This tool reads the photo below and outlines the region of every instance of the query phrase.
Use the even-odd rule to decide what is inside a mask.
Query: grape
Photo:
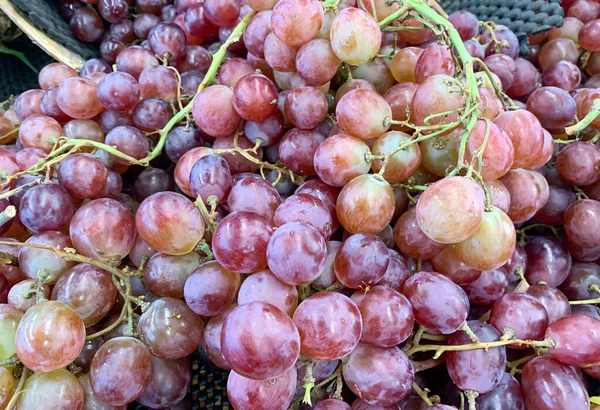
[[[280,205],[273,216],[273,222],[275,226],[281,226],[290,222],[300,222],[313,227],[318,230],[325,240],[328,240],[333,232],[332,225],[332,220],[331,213],[323,201],[313,196],[306,194],[296,194],[291,196]]]
[[[138,79],[141,73],[147,66],[158,65],[158,61],[150,51],[140,46],[133,46],[125,49],[117,56],[116,63],[118,71],[126,72],[136,79]]]
[[[427,125],[437,125],[441,122],[448,124],[458,120],[458,112],[446,115],[436,115],[446,112],[452,111],[463,107],[465,103],[465,99],[458,91],[458,87],[452,77],[442,74],[437,74],[428,78],[420,84],[415,93],[411,105],[411,119],[414,124],[422,126]]]
[[[374,235],[359,233],[350,236],[342,245],[335,258],[334,269],[337,278],[344,286],[355,289],[369,287],[376,283],[384,276],[389,265],[389,257],[387,248],[383,242]]]
[[[285,115],[291,122],[295,126],[299,128],[308,130],[314,128],[322,122],[327,114],[327,101],[325,97],[317,88],[308,86],[298,86],[291,89],[286,98],[284,105]]]
[[[269,33],[266,37],[264,44],[264,57],[269,66],[278,71],[284,73],[290,73],[296,71],[296,59],[298,48],[289,45],[282,41],[274,33]]]
[[[241,118],[234,109],[233,104],[233,91],[226,86],[218,85],[213,85],[200,92],[194,101],[192,112],[194,119],[201,129],[208,134],[214,137],[225,136],[234,133],[241,122]]]
[[[509,283],[507,272],[503,267],[496,269],[483,271],[477,279],[462,287],[472,304],[485,305],[491,305],[505,293]]]
[[[535,284],[544,281],[550,286],[555,287],[559,286],[567,277],[571,268],[571,258],[566,247],[553,237],[538,236],[528,241],[526,248],[528,257],[527,261],[526,278],[529,283]]]
[[[342,226],[348,231],[352,233],[362,232],[375,234],[384,229],[391,221],[394,211],[394,197],[392,188],[388,183],[373,175],[366,175],[358,176],[345,185],[341,192],[336,204],[337,216]]]
[[[240,286],[240,275],[226,269],[215,261],[211,261],[202,265],[193,272],[185,282],[184,293],[185,301],[192,311],[199,315],[206,316],[214,316],[223,312],[232,304],[235,299]]]
[[[415,250],[420,253],[416,256],[420,256],[430,257],[433,265],[436,271],[448,277],[455,283],[459,285],[466,285],[475,281],[480,277],[481,272],[468,266],[459,256],[455,245],[445,247],[434,242],[427,238],[426,241],[434,244],[424,243],[422,247]],[[398,233],[406,236],[410,235],[406,227],[403,233],[402,229],[398,229]],[[431,246],[431,255],[422,253],[428,250],[426,246]],[[414,221],[414,212],[409,211],[405,215],[411,212],[413,216],[410,218],[416,226],[416,221]],[[419,227],[410,226],[413,230]],[[421,232],[420,236],[425,236]],[[403,226],[401,224],[399,228]]]
[[[277,109],[275,113],[263,121],[248,121],[244,122],[244,134],[250,142],[256,144],[259,139],[262,140],[261,146],[269,146],[278,142],[283,133],[283,121],[284,123],[283,114]]]
[[[173,186],[170,175],[164,170],[157,168],[150,168],[140,173],[135,181],[133,189],[135,198],[142,201],[153,194],[159,192],[172,190]]]
[[[58,86],[65,80],[69,78],[78,76],[77,72],[70,67],[62,63],[51,63],[42,68],[38,75],[38,79],[40,86],[41,90],[47,90],[53,87]]]
[[[191,171],[196,162],[206,155],[212,154],[212,150],[210,148],[199,146],[183,153],[177,162],[174,172],[174,178],[177,185],[183,192],[191,196],[192,194],[189,183],[190,179]]]
[[[383,134],[389,127],[385,121],[392,118],[391,108],[386,100],[375,92],[364,89],[356,89],[349,92],[342,97],[338,103],[336,109],[336,118],[340,127],[350,135],[365,140],[376,138]]]
[[[351,7],[343,10],[335,17],[332,23],[330,32],[331,46],[337,57],[343,62],[350,65],[358,65],[373,59],[381,46],[382,37],[381,32],[376,20],[360,9]]]
[[[297,381],[297,373],[294,367],[283,374],[270,380],[255,380],[243,376],[234,371],[230,373],[227,383],[227,395],[234,408],[261,410],[284,410],[288,409],[293,400]]]
[[[557,38],[547,42],[541,47],[538,58],[540,66],[544,69],[558,62],[563,60],[576,63],[580,53],[575,43],[571,40],[567,38]]]
[[[44,183],[28,189],[20,200],[19,209],[19,216],[22,223],[29,229],[35,233],[54,230],[63,230],[69,223],[74,213],[74,207],[73,202],[67,191],[60,184],[50,183]]]
[[[535,89],[540,80],[540,75],[535,66],[530,62],[522,58],[515,58],[516,69],[517,68],[514,81],[512,85],[506,92],[510,97],[522,97],[527,95]]]
[[[12,306],[24,312],[36,304],[35,289],[38,280],[28,279],[13,285],[7,295],[7,303]],[[48,285],[43,285],[43,294],[47,299],[50,295],[50,289]]]
[[[459,128],[447,135],[430,138],[419,143],[421,155],[421,164],[427,171],[437,176],[445,176],[447,170],[456,165],[458,158],[457,142],[464,132],[464,130]]]
[[[501,180],[510,193],[510,206],[507,214],[511,218],[514,223],[519,223],[527,221],[537,212],[540,207],[541,201],[541,191],[536,179],[531,172],[523,169],[513,169],[508,172]]]
[[[423,51],[419,57],[415,66],[415,80],[417,83],[421,83],[427,79],[427,78],[437,74],[443,74],[452,76],[454,72],[455,66],[452,56],[448,47],[442,46],[435,44],[429,44]]]
[[[136,127],[143,131],[150,132],[156,131],[164,128],[172,117],[172,111],[168,103],[158,98],[145,98],[138,103],[133,113],[133,121]]]
[[[252,302],[236,307],[227,317],[224,323],[221,336],[221,343],[224,357],[235,372],[257,380],[273,379],[283,375],[292,369],[300,353],[300,337],[297,329],[292,320],[285,312],[270,304],[262,302]],[[250,322],[253,326],[246,326]]]
[[[206,203],[208,203],[208,198],[212,196],[216,197],[218,202],[221,203],[225,201],[232,186],[232,182],[230,169],[225,159],[217,155],[210,154],[200,158],[191,169],[189,181],[190,189],[194,197],[200,197]]]
[[[108,173],[107,169],[101,160],[90,154],[73,154],[64,159],[60,164],[59,168],[58,179],[60,183],[69,193],[75,200],[80,201],[87,198],[91,198],[100,193],[107,183]]]
[[[361,342],[375,345],[381,347],[392,347],[405,341],[410,335],[414,326],[414,317],[411,305],[403,295],[392,289],[382,286],[375,286],[369,290],[366,294],[362,291],[358,291],[353,294],[351,298],[358,306],[363,323],[364,329],[360,338]]]
[[[113,305],[117,295],[117,290],[112,281],[112,275],[108,272],[86,264],[79,264],[68,270],[57,282],[52,291],[52,299],[64,303],[72,308],[82,319],[87,327],[95,324],[108,314]]]
[[[363,324],[358,307],[347,297],[338,293],[328,292],[323,292],[308,298],[299,305],[293,316],[294,322],[300,334],[301,346],[301,353],[315,360],[335,360],[347,355],[357,346],[363,329]]]
[[[597,297],[596,293],[589,290],[589,285],[600,283],[600,270],[596,264],[580,262],[576,261],[572,265],[569,275],[560,288],[563,293],[571,300],[583,300]]]
[[[187,152],[197,147],[202,147],[204,144],[203,133],[196,127],[191,126],[187,128],[184,126],[176,126],[171,129],[167,135],[165,146],[165,152],[170,160],[175,163]],[[190,164],[190,169],[194,165]]]
[[[93,8],[82,7],[76,10],[73,16],[70,20],[70,26],[73,33],[78,40],[88,43],[99,41],[104,33],[104,25],[102,19]]]
[[[136,214],[135,223],[138,233],[148,244],[158,251],[171,255],[181,255],[186,254],[193,250],[204,234],[205,224],[199,211],[192,202],[182,195],[172,192],[159,192],[145,199],[140,206]]]
[[[487,349],[479,349],[463,351],[452,351],[447,353],[447,362],[448,372],[453,382],[462,390],[473,390],[479,393],[487,393],[496,387],[502,378],[506,364],[506,350],[504,346]],[[500,333],[491,325],[478,321],[473,320],[466,323],[480,342],[496,342],[500,337]],[[460,345],[472,343],[471,337],[464,331],[460,330],[450,336],[448,345]]]
[[[498,268],[504,265],[509,259],[514,251],[516,240],[516,235],[514,225],[508,216],[504,212],[497,208],[492,207],[492,209],[483,213],[483,218],[480,224],[470,237],[456,244],[456,254],[461,259],[469,266],[475,269],[482,270],[489,270]],[[417,207],[417,217],[419,215]]]
[[[359,79],[353,79],[346,82],[340,86],[336,92],[335,97],[335,103],[337,104],[342,97],[349,92],[358,89],[368,89],[366,90],[376,91],[375,87],[369,82],[365,80]],[[390,101],[387,102],[391,105],[393,104]]]
[[[416,171],[420,164],[421,160],[421,152],[417,144],[412,144],[390,156],[386,167],[383,176],[385,180],[391,183],[398,183],[406,180]],[[377,138],[372,147],[372,151],[374,155],[389,155],[399,147],[412,138],[409,135],[400,131],[390,131]],[[374,172],[381,172],[383,160],[375,160],[370,164]]]
[[[16,350],[20,361],[27,367],[35,371],[44,372],[60,369],[73,361],[80,353],[85,342],[85,326],[83,321],[72,308],[63,303],[55,301],[46,301],[31,308],[24,314],[17,328],[15,339]]]
[[[152,375],[152,363],[151,356],[143,343],[131,337],[117,337],[103,344],[93,358],[89,375],[92,389],[97,398],[103,402],[116,406],[128,404],[140,396],[150,382]]]
[[[527,100],[527,109],[535,115],[540,121],[543,127],[550,129],[560,129],[567,125],[576,116],[576,104],[573,98],[565,91],[556,87],[542,87],[531,94]]]
[[[587,367],[598,364],[597,353],[598,348],[596,340],[598,340],[597,334],[600,329],[600,324],[597,320],[584,315],[573,314],[575,315],[567,315],[556,320],[546,330],[545,336],[552,339],[556,345],[548,350],[553,358],[566,365],[580,367]]]
[[[446,178],[431,185],[420,197],[416,207],[416,216],[420,227],[426,235],[437,242],[450,244],[460,242],[468,238],[477,231],[484,215],[483,190],[475,183],[465,178],[459,177]],[[461,209],[460,214],[453,211],[457,209]]]
[[[445,245],[436,242],[425,235],[419,226],[417,221],[415,208],[411,208],[398,219],[394,228],[394,236],[396,244],[403,253],[409,256],[422,259],[430,259],[439,253],[444,249]]]
[[[470,12],[465,10],[461,10],[454,12],[448,16],[448,20],[454,27],[458,32],[462,40],[467,40],[477,36],[479,31],[478,20],[476,16]]]
[[[582,19],[581,19],[585,24],[579,32],[578,37],[578,41],[580,46],[585,50],[589,52],[600,51],[600,47],[597,45],[600,40],[600,19],[593,20],[586,22]],[[600,14],[600,7],[596,7],[597,10],[596,17]],[[586,2],[590,4],[597,6],[594,2]]]
[[[361,399],[357,398],[352,404],[351,410],[398,410],[398,404],[395,404],[388,406],[372,405]],[[404,401],[400,402],[404,405],[405,400],[410,400],[414,396],[408,396]],[[424,403],[420,398],[418,398],[419,402]],[[422,410],[419,407],[418,410]]]
[[[594,2],[589,1],[585,0],[579,0],[574,2],[567,10],[567,15],[579,19],[581,22],[586,23],[595,18],[600,14],[600,9],[599,5]]]
[[[50,410],[72,410],[81,409],[84,403],[84,392],[76,377],[65,369],[59,369],[54,371],[41,373],[35,373],[27,379],[23,387],[22,393],[18,398],[16,408],[21,409],[27,409],[42,408]]]
[[[299,128],[293,128],[284,135],[279,146],[279,152],[280,158],[286,167],[292,171],[300,174],[311,175],[315,175],[314,162],[314,156],[318,147],[326,138],[315,130],[303,130]]]
[[[178,403],[182,402],[186,394],[191,381],[191,370],[189,362],[187,358],[183,358],[175,361],[168,361],[152,356],[152,376],[148,385],[137,400],[139,403],[152,409],[161,409],[167,406],[174,406]]]
[[[62,82],[58,89],[56,100],[60,109],[67,115],[76,119],[89,119],[94,117],[103,111],[103,107],[98,97],[97,88],[97,84],[91,79],[80,77],[71,77]]]
[[[259,58],[265,58],[264,54],[265,40],[271,31],[270,21],[272,13],[270,10],[265,10],[259,12],[251,19],[243,33],[243,38],[245,46],[249,53]]]
[[[565,211],[576,199],[575,194],[570,190],[555,186],[556,185],[549,185],[549,198],[546,204],[536,213],[535,218],[542,223],[554,225],[562,225],[564,222],[564,215]]]
[[[475,168],[479,168],[482,178],[486,180],[493,180],[501,177],[508,172],[513,164],[514,158],[514,150],[512,142],[508,135],[499,127],[495,124],[487,120],[478,120],[469,135],[466,146],[465,159],[468,163],[475,161]],[[480,165],[475,160],[477,154],[477,150],[483,150]]]
[[[264,75],[256,73],[246,75],[238,80],[233,89],[233,106],[236,112],[244,119],[250,121],[264,121],[277,110],[277,105],[272,102],[278,98],[277,90],[273,82]]]
[[[125,125],[133,126],[133,119],[131,113],[120,113],[112,111],[104,111],[100,116],[100,125],[103,131],[106,133],[110,132],[113,129],[118,126]]]
[[[107,38],[101,42],[100,47],[100,54],[105,60],[109,62],[114,63],[119,53],[125,49],[125,44],[118,40],[111,38]],[[97,78],[101,79],[105,76],[104,73],[94,73],[89,76],[89,78],[94,80]]]
[[[351,406],[342,401],[335,399],[328,399],[318,403],[314,409],[317,410],[351,410]]]
[[[184,302],[178,299],[167,297],[163,297],[153,302],[148,310],[141,314],[138,325],[138,330],[140,339],[154,356],[169,360],[180,359],[192,353],[198,346],[202,340],[204,330],[201,318],[194,313]]]
[[[244,211],[255,213],[271,221],[274,214],[281,201],[279,194],[275,188],[269,183],[258,176],[253,175],[248,177],[243,178],[233,186],[229,194],[227,201],[228,206],[231,212]]]
[[[546,284],[538,284],[531,286],[527,289],[527,293],[537,298],[544,306],[548,313],[550,325],[551,324],[560,318],[571,314],[571,307],[565,295],[557,289]]]
[[[91,74],[95,72],[101,72],[108,73],[112,72],[109,64],[103,60],[95,58],[86,61],[83,65],[80,72],[80,76],[84,77]]]
[[[184,286],[187,279],[199,265],[199,258],[197,253],[193,252],[184,255],[174,256],[165,254],[158,252],[151,256],[145,267],[144,282],[150,292],[154,295],[159,297],[163,297],[167,296],[177,298],[182,298],[184,294]],[[129,256],[132,260],[131,252]]]
[[[300,46],[306,43],[316,36],[320,29],[323,21],[323,8],[319,1],[313,0],[282,0],[277,3],[273,9],[270,23],[274,34],[280,39],[291,46]]]
[[[261,216],[251,212],[234,212],[225,217],[217,226],[212,241],[213,250],[216,260],[227,269],[240,273],[250,273],[258,271],[266,267],[267,263],[266,249],[272,233],[268,220]]]
[[[514,292],[508,293],[499,298],[493,305],[490,316],[490,324],[494,326],[500,332],[507,328],[513,329],[516,339],[527,340],[538,340],[542,339],[549,322],[549,316],[543,304],[534,297],[525,293]],[[517,349],[523,349],[527,347],[516,344],[511,344],[510,347]]]
[[[221,313],[210,318],[205,328],[204,337],[204,347],[208,357],[213,364],[225,370],[232,370],[223,356],[221,346],[221,335],[224,322],[227,317],[237,306],[234,302],[228,309]]]
[[[105,76],[98,85],[98,96],[103,106],[109,110],[122,112],[132,110],[138,103],[140,96],[140,86],[134,77],[124,72],[113,72]]]
[[[291,285],[297,285],[311,282],[318,277],[324,267],[327,254],[326,242],[318,230],[307,224],[299,222],[290,222],[281,226],[274,232],[269,241],[266,252],[266,256],[269,268],[277,278]]]
[[[322,39],[314,39],[303,45],[298,51],[295,64],[298,74],[306,85],[318,87],[321,86],[332,80],[338,68],[340,61],[335,54],[329,41]]]
[[[244,304],[256,301],[269,303],[285,311],[288,315],[292,316],[298,304],[298,294],[296,288],[281,281],[268,270],[263,270],[249,276],[242,284],[239,290],[238,299],[238,304]]]
[[[212,57],[204,47],[197,45],[188,45],[185,50],[185,54],[182,58],[178,63],[179,70],[184,73],[196,70],[204,74],[207,72],[209,67],[212,62]]]
[[[74,246],[78,253],[103,262],[112,261],[119,261],[129,254],[135,239],[135,220],[129,209],[114,199],[103,198],[93,200],[80,208],[73,217],[70,224],[70,236]]]
[[[176,60],[185,54],[186,40],[185,31],[176,24],[163,22],[154,26],[148,33],[148,43],[152,52],[160,58],[165,58],[168,60]]]
[[[393,405],[402,399],[410,392],[414,376],[413,366],[404,353],[398,347],[382,348],[360,343],[350,355],[347,362],[343,364],[343,374],[344,380],[352,392],[368,403],[380,405]]]
[[[25,148],[36,148],[40,149],[46,153],[50,153],[55,143],[55,139],[59,138],[62,133],[62,128],[56,120],[50,117],[42,115],[31,115],[21,123],[19,130],[19,139]]]
[[[549,356],[541,356],[533,359],[524,366],[522,376],[522,392],[528,409],[536,410],[539,409],[564,409],[581,410],[589,408],[589,401],[585,386],[574,369],[561,364]]]
[[[568,182],[574,185],[583,186],[590,185],[597,181],[600,177],[595,169],[600,166],[600,151],[596,145],[587,142],[577,141],[567,146],[558,153],[556,160],[556,167],[560,176]]]
[[[493,31],[497,41],[505,43],[501,45],[490,44],[486,50],[486,56],[493,54],[504,54],[509,56],[514,59],[518,58],[519,50],[519,44],[516,35],[508,28],[502,25],[496,25]],[[492,41],[492,35],[488,30],[484,30],[480,37],[480,41],[483,45]]]
[[[560,88],[568,92],[572,92],[575,88],[579,86],[581,79],[581,73],[578,67],[573,63],[566,61],[560,61],[548,67],[543,71],[542,80],[544,86],[552,86]]]
[[[97,398],[92,389],[90,381],[90,376],[87,374],[79,377],[79,383],[83,389],[85,410],[125,410],[126,406],[112,406],[101,401]]]
[[[8,304],[0,304],[0,360],[7,360],[17,353],[17,350],[15,336],[20,321],[24,313],[20,310]]]
[[[231,59],[222,64],[219,70],[217,75],[217,79],[219,83],[228,87],[233,88],[238,81],[247,74],[251,74],[255,72],[253,66],[246,60],[239,58],[231,58]]]
[[[24,92],[17,96],[13,105],[15,114],[18,121],[22,123],[24,121],[29,117],[33,115],[40,115],[44,113],[41,110],[40,105],[43,95],[43,90],[33,89]]]
[[[514,377],[508,373],[503,373],[502,377],[496,387],[487,393],[480,395],[477,399],[477,408],[481,410],[494,410],[502,408],[510,408],[516,410],[524,410],[526,409],[520,384]]]
[[[28,247],[21,247],[18,255],[20,267],[22,271],[28,278],[38,280],[38,272],[42,269],[46,270],[44,283],[50,285],[55,284],[60,277],[70,268],[75,264],[66,260],[59,256],[51,250],[40,249]],[[60,250],[67,248],[72,248],[72,243],[68,236],[56,231],[47,231],[45,232],[36,234],[27,239],[26,243],[33,245],[41,245],[51,247]]]
[[[62,111],[58,105],[56,98],[58,93],[58,87],[53,87],[45,91],[40,104],[40,108],[44,115],[48,116],[62,122],[69,121],[71,118]]]
[[[565,221],[564,228],[568,239],[573,243],[582,247],[591,248],[600,246],[600,232],[597,227],[598,219],[597,215],[600,211],[600,202],[588,199],[576,201],[568,207],[565,213]]]
[[[413,308],[414,315],[417,322],[435,333],[450,334],[459,329],[466,319],[469,309],[469,301],[464,291],[445,276],[434,272],[420,271],[409,277],[402,287],[402,293],[409,301]]]

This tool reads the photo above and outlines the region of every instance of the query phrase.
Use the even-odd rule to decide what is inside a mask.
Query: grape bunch
[[[39,72],[39,87],[3,102],[0,135],[0,410],[123,410],[133,402],[150,409],[190,409],[191,355],[228,372],[227,398],[235,410],[493,410],[586,410],[600,403],[600,278],[600,2],[589,0],[566,1],[564,25],[529,37],[530,53],[519,56],[519,40],[511,30],[460,10],[449,16],[421,0],[62,0],[59,10],[79,40],[97,44],[102,58],[89,60],[77,71],[59,62],[48,65]]]

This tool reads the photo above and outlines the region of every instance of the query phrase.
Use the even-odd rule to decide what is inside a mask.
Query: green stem
[[[565,128],[565,132],[570,135],[572,135],[582,130],[592,123],[600,114],[600,99],[595,101],[591,107],[589,112],[582,120],[575,124],[571,126]]]
[[[425,345],[415,346],[406,352],[406,356],[410,356],[418,352],[435,351],[433,358],[436,359],[440,357],[444,352],[451,351],[463,351],[479,349],[488,349],[494,347],[504,346],[512,344],[517,344],[534,347],[553,347],[555,342],[551,339],[547,339],[541,341],[523,340],[512,338],[511,339],[492,342],[483,342],[460,345]]]

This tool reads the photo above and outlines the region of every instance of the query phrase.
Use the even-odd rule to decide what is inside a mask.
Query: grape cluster
[[[600,48],[600,3],[590,0],[565,1],[565,24],[529,38],[531,53],[521,57],[514,32],[461,10],[448,16],[418,0],[145,0],[62,0],[60,10],[79,40],[98,44],[103,59],[88,60],[79,72],[61,63],[49,64],[39,74],[39,86],[3,103],[0,130],[0,409],[39,410],[124,409],[133,401],[151,409],[189,409],[190,354],[229,372],[226,394],[235,410],[442,410],[447,409],[585,410],[600,400],[589,395],[600,376]]]

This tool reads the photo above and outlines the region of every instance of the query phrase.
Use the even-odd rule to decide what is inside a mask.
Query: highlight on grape
[[[462,10],[448,15],[438,5],[418,0],[60,0],[59,11],[77,39],[98,46],[100,56],[75,69],[57,61],[39,72],[39,88],[26,91],[0,104],[0,410],[124,410],[132,402],[149,409],[192,410],[190,357],[228,373],[226,395],[234,410],[587,410],[600,402],[600,285],[600,1],[564,0],[564,25],[528,37],[528,52],[523,55],[519,37],[509,29]]]

